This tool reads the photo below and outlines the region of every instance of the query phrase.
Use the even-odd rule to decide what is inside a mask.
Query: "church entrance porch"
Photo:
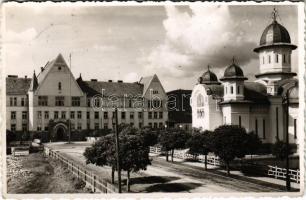
[[[62,121],[58,122],[53,122],[50,124],[51,138],[52,141],[67,141],[68,139],[68,121]]]

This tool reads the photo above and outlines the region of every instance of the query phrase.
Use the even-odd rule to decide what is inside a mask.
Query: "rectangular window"
[[[16,111],[12,111],[11,114],[11,119],[16,119]]]
[[[42,118],[42,111],[37,111],[37,118],[40,119]]]
[[[54,111],[54,119],[58,119],[58,113],[59,115],[58,111]]]
[[[64,106],[64,96],[56,96],[55,99],[55,106]]]
[[[151,127],[152,127],[152,123],[148,123],[148,126]]]
[[[94,114],[95,119],[99,119],[99,112],[96,111]]]
[[[154,128],[158,128],[158,124],[156,123],[154,123]]]
[[[10,97],[10,106],[13,106],[13,97]]]
[[[17,106],[17,97],[14,97],[14,106]]]
[[[42,130],[41,125],[38,125],[37,127],[37,131],[41,131]]]
[[[82,117],[82,111],[78,111],[77,114],[78,119],[81,119]]]
[[[163,127],[163,123],[161,121],[159,124],[159,128],[162,128]]]
[[[99,128],[99,123],[95,123],[94,126],[95,130],[98,130]]]
[[[157,112],[154,112],[154,119],[157,119]]]
[[[22,131],[25,131],[23,132],[27,131],[27,125],[28,124],[24,123],[22,125]]]
[[[87,107],[90,107],[91,105],[91,99],[89,97],[87,100]]]
[[[279,116],[279,112],[278,114],[279,111],[277,106],[276,108],[276,136],[278,140],[279,138],[279,126],[278,122],[279,124],[279,118],[278,120]]]
[[[71,123],[71,130],[75,130],[75,124],[73,123]]]
[[[241,127],[241,116],[239,116],[239,127]]]
[[[163,117],[163,112],[159,112],[159,119],[162,119]]]
[[[104,123],[104,129],[108,129],[108,124],[106,123]]]
[[[89,118],[90,120],[90,112],[87,112],[86,116],[88,120]]]
[[[142,112],[138,112],[138,118],[141,119],[142,119]]]
[[[266,131],[265,128],[266,130],[265,120],[264,118],[263,121],[263,139],[267,138],[266,137]]]
[[[44,117],[45,119],[49,119],[49,111],[45,111],[44,113]]]
[[[21,98],[21,106],[25,106],[25,98]]]
[[[48,131],[48,126],[45,126],[45,131]]]
[[[80,105],[80,97],[71,97],[72,99],[71,98],[72,104],[72,106],[77,107],[81,106]]]
[[[152,119],[152,112],[148,112],[148,118],[151,119]]]
[[[48,104],[48,97],[46,96],[38,96],[38,105],[41,106],[47,106]]]
[[[130,119],[134,119],[134,112],[130,112]]]
[[[132,105],[132,100],[130,98],[129,102],[129,106],[131,109]]]
[[[12,132],[16,131],[16,124],[11,124],[11,131],[14,131]]]
[[[61,118],[64,119],[66,118],[66,111],[62,111],[61,114]]]
[[[23,111],[22,114],[22,119],[26,120],[27,118],[27,111]]]
[[[108,119],[108,112],[104,112],[103,115],[104,119]]]
[[[255,132],[257,136],[258,134],[258,121],[259,120],[255,119]]]
[[[125,112],[121,112],[121,119],[125,119]]]
[[[82,124],[80,123],[77,124],[77,129],[80,130],[82,129]]]
[[[70,118],[73,119],[75,118],[75,111],[71,111],[70,114]]]
[[[142,123],[140,121],[139,126],[139,128],[142,128]]]
[[[294,119],[294,139],[297,139],[297,119]]]
[[[94,103],[95,107],[100,107],[100,99],[98,98],[94,98]]]

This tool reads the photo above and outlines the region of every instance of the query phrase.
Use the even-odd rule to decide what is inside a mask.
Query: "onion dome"
[[[272,14],[273,22],[269,25],[266,27],[261,36],[260,41],[260,46],[254,49],[255,52],[259,52],[262,48],[268,48],[272,46],[279,46],[288,47],[292,49],[296,49],[298,47],[292,44],[291,45],[291,41],[289,33],[285,27],[278,23],[276,19],[277,12],[274,8],[274,10]]]
[[[214,84],[218,84],[218,85],[222,83],[218,82],[218,78],[217,78],[216,74],[211,71],[210,72],[210,67],[208,64],[208,70],[205,72],[203,74],[200,78],[199,76],[198,82],[201,84],[211,85]]]
[[[242,70],[235,62],[235,58],[233,58],[232,64],[225,69],[224,76],[219,79],[223,81],[226,80],[247,80],[246,76],[245,78]]]

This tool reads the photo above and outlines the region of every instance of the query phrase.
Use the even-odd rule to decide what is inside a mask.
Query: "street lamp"
[[[291,187],[290,183],[289,168],[289,134],[289,111],[290,97],[289,99],[290,92],[293,88],[297,86],[297,82],[295,82],[295,84],[289,87],[286,92],[285,94],[285,98],[283,95],[283,103],[285,107],[286,113],[286,187],[287,191],[290,191]]]

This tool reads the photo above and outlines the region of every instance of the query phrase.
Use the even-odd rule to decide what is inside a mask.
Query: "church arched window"
[[[203,95],[199,94],[197,97],[197,106],[200,107],[204,106],[204,99]]]

